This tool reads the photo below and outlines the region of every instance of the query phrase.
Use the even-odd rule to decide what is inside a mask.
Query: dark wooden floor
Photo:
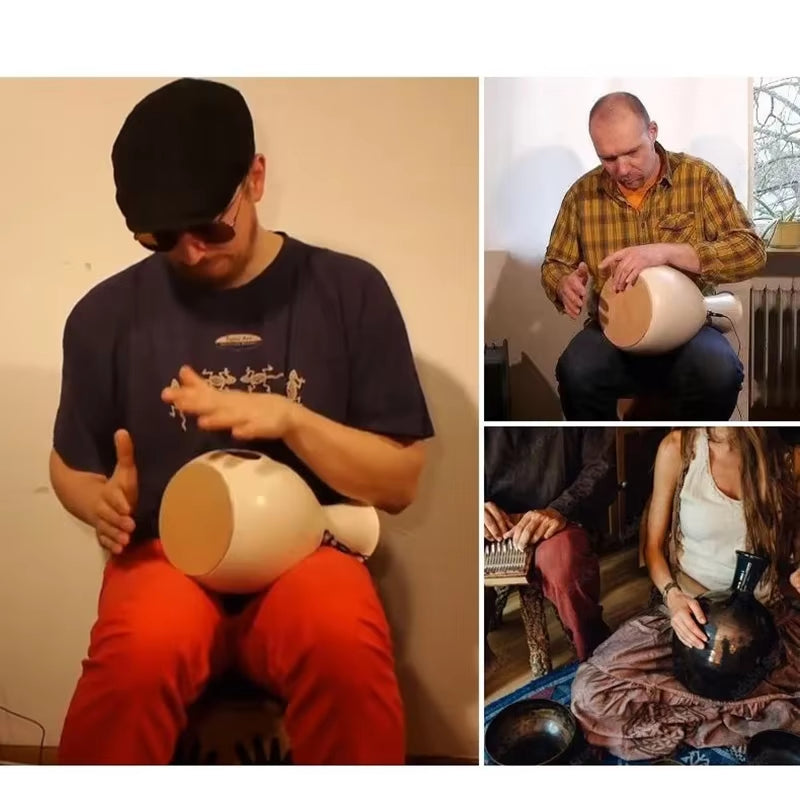
[[[518,593],[514,592],[509,599],[500,628],[489,634],[489,644],[497,658],[495,662],[487,666],[484,678],[485,702],[489,703],[528,683],[532,678],[528,662],[528,653],[519,608]],[[634,546],[605,557],[601,561],[601,601],[606,622],[613,630],[620,624],[643,609],[647,603],[651,587],[651,582],[645,570],[638,567],[638,546]],[[570,661],[574,656],[564,632],[548,602],[547,611],[553,665],[554,669]]]

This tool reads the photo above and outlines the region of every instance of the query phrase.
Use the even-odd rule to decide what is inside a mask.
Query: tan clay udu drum
[[[615,292],[612,279],[608,279],[601,290],[598,307],[598,317],[601,328],[609,341],[621,350],[644,355],[668,352],[686,343],[708,322],[722,331],[727,331],[742,318],[742,305],[738,297],[728,292],[705,297],[696,284],[685,273],[668,266],[655,266],[642,270],[635,284],[620,292]]]
[[[207,588],[222,593],[240,594],[260,591],[321,546],[326,531],[347,548],[366,557],[373,553],[379,539],[379,518],[374,507],[351,504],[322,506],[307,483],[292,469],[260,453],[246,450],[218,450],[203,454],[181,467],[170,480],[162,498],[159,515],[159,531],[165,555],[174,566]]]

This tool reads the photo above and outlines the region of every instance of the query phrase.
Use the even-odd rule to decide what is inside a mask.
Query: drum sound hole
[[[254,460],[258,460],[262,457],[260,453],[244,450],[225,450],[226,454],[231,455],[235,457],[246,459]]]

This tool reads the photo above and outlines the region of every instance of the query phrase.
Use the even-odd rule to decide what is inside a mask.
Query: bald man
[[[644,269],[665,264],[687,273],[705,294],[713,292],[718,284],[746,280],[765,267],[766,248],[727,179],[709,163],[683,153],[667,152],[657,140],[658,128],[637,96],[619,91],[600,98],[589,112],[589,134],[601,164],[574,183],[566,193],[553,228],[542,269],[542,286],[558,310],[576,320],[586,305],[588,321],[559,358],[556,373],[563,412],[567,420],[616,420],[618,398],[658,394],[670,401],[666,419],[723,421],[729,419],[735,408],[744,373],[741,362],[723,333],[707,325],[677,350],[655,356],[633,355],[617,349],[604,336],[596,319],[597,297],[606,280],[613,280],[616,291],[625,291]]]

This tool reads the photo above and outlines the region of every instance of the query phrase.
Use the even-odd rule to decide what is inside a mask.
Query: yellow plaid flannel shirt
[[[594,286],[592,296],[588,298],[589,317],[594,315],[599,292],[608,276],[599,274],[597,267],[606,256],[625,247],[656,243],[689,243],[695,248],[700,264],[700,275],[689,274],[705,294],[717,284],[746,280],[766,265],[766,250],[743,206],[736,198],[729,181],[707,162],[683,153],[667,152],[657,141],[655,146],[662,159],[662,174],[637,211],[628,204],[616,184],[600,166],[580,178],[566,193],[554,225],[542,267],[542,284],[547,295],[560,311],[565,310],[555,291],[559,281],[584,261],[587,265]]]

